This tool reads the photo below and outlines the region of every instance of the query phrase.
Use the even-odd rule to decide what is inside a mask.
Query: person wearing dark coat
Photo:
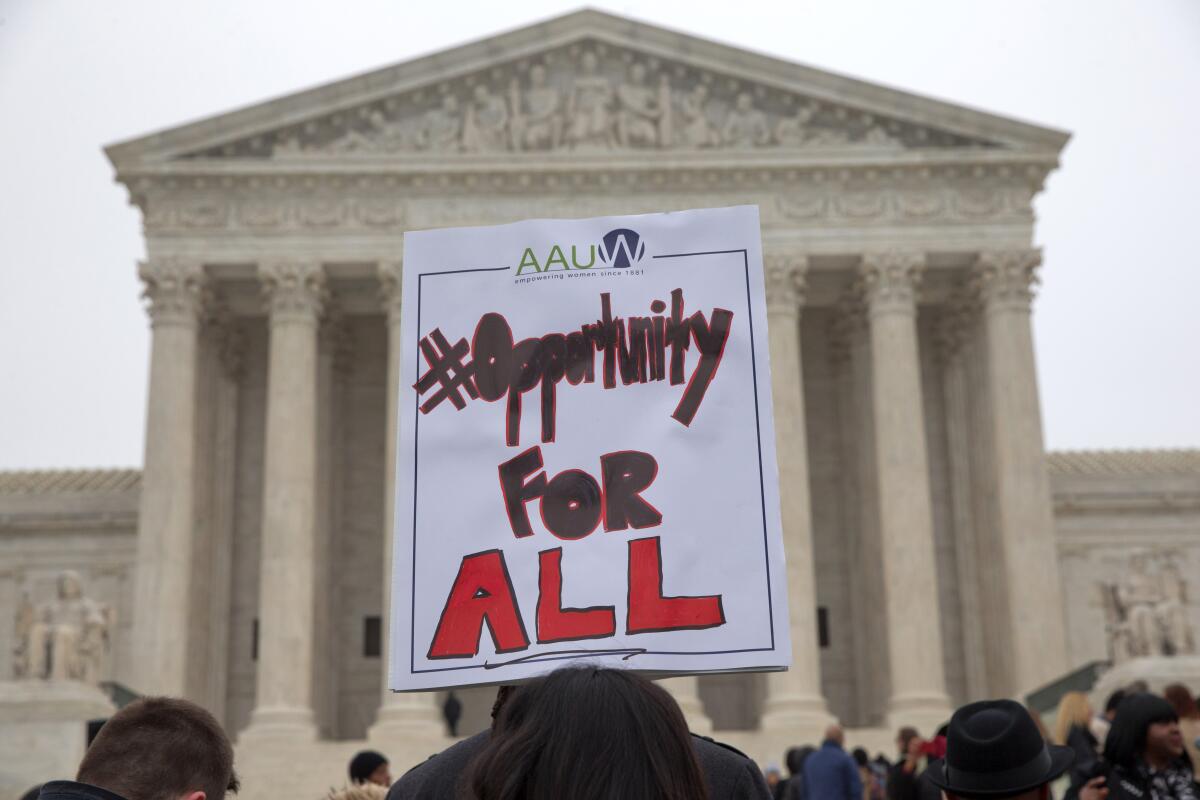
[[[494,731],[488,730],[465,739],[409,770],[389,790],[386,800],[458,800],[478,756],[490,747]],[[690,742],[710,799],[729,798],[733,800],[770,800],[771,796],[761,772],[756,763],[736,749],[708,738],[691,734]],[[504,710],[512,702],[509,698],[518,696],[522,688],[500,687],[493,710],[494,730],[510,713]]]
[[[804,766],[807,760],[815,751],[814,747],[807,745],[800,747],[790,748],[785,755],[785,763],[789,771],[789,778],[778,785],[779,792],[774,800],[802,800],[804,796],[803,777]]]
[[[1175,710],[1164,698],[1148,693],[1133,693],[1126,696],[1119,704],[1104,745],[1103,760],[1095,765],[1095,775],[1075,778],[1067,797],[1080,796],[1086,800],[1088,789],[1098,785],[1108,790],[1108,800],[1200,800],[1200,790],[1195,781],[1193,767],[1185,752]],[[1088,777],[1092,779],[1081,786],[1078,781]]]
[[[968,704],[957,710],[949,722],[944,759],[935,760],[928,768],[929,779],[951,800],[962,798],[1013,798],[1045,800],[1050,796],[1049,784],[1065,772],[1074,761],[1074,753],[1069,747],[1047,743],[1035,720],[1024,706],[1012,700],[993,700]]]

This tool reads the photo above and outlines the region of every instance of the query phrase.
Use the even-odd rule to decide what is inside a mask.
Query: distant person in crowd
[[[1125,689],[1117,689],[1110,694],[1106,701],[1103,715],[1094,716],[1090,729],[1097,740],[1099,750],[1103,750],[1107,733],[1115,716],[1117,707],[1126,695]]]
[[[779,767],[774,764],[769,764],[764,772],[764,778],[769,792],[774,800],[779,800],[782,790],[783,778]]]
[[[809,757],[804,765],[803,780],[805,800],[862,800],[863,788],[856,763],[844,750],[844,733],[841,727],[835,724],[827,728],[820,748]]]
[[[239,785],[233,766],[233,751],[230,741],[216,719],[200,706],[183,699],[157,697],[139,699],[117,712],[101,729],[85,753],[75,781],[55,781],[42,785],[40,800],[222,800],[227,792],[237,792]]]
[[[378,752],[370,750],[358,752],[349,762],[349,776],[352,784],[357,785],[370,783],[389,788],[392,782],[389,761],[385,756]]]
[[[789,778],[781,784],[780,792],[777,796],[777,800],[801,800],[804,796],[803,774],[805,762],[815,751],[814,747],[807,745],[800,747],[792,747],[785,753],[785,764],[789,772]]]
[[[898,730],[895,742],[897,747],[898,754],[897,765],[905,763],[909,756],[910,750],[910,745],[914,739],[920,739],[919,733],[916,728],[909,726],[904,726]]]
[[[863,787],[862,796],[863,800],[883,800],[883,788],[882,783],[878,781],[877,777],[872,767],[868,753],[864,748],[859,747],[852,750],[851,755],[858,769],[860,780]]]
[[[1183,745],[1178,715],[1169,702],[1163,698],[1149,693],[1129,693],[1120,703],[1104,746],[1103,759],[1098,765],[1095,776],[1082,787],[1073,784],[1067,795],[1090,800],[1089,790],[1104,789],[1109,800],[1200,800],[1191,765]]]
[[[1049,783],[1064,773],[1073,762],[1074,754],[1071,748],[1047,743],[1028,710],[1013,700],[994,700],[968,704],[955,712],[948,726],[945,756],[930,766],[929,779],[951,800],[974,798],[1026,800],[1048,800],[1050,795]]]
[[[887,783],[888,775],[892,767],[891,761],[882,753],[877,753],[871,764],[872,770],[876,777],[879,786],[883,789],[885,798],[887,794]]]
[[[453,690],[450,690],[442,707],[443,716],[447,724],[450,736],[456,738],[458,737],[458,726],[462,713],[462,704]]]
[[[595,800],[614,798],[677,800],[767,800],[771,796],[757,764],[731,747],[689,733],[678,705],[665,689],[627,670],[587,666],[560,669],[518,687],[500,687],[490,730],[462,740],[409,771],[393,785],[387,800],[540,800],[552,798]]]
[[[1075,754],[1072,770],[1072,785],[1081,785],[1086,782],[1083,778],[1090,775],[1099,757],[1099,743],[1089,727],[1094,715],[1086,694],[1076,691],[1065,693],[1060,700],[1056,714],[1054,737],[1054,743],[1071,747]]]
[[[888,800],[941,800],[941,792],[928,776],[929,766],[945,754],[947,726],[943,725],[931,740],[924,740],[918,735],[906,736],[898,736],[897,743],[906,742],[902,759],[889,774],[886,789]],[[913,729],[902,729],[902,734]]]
[[[1179,717],[1179,726],[1184,742],[1184,746],[1192,765],[1194,774],[1200,773],[1200,748],[1197,744],[1200,739],[1200,708],[1188,687],[1178,683],[1169,685],[1164,690],[1164,697],[1172,706]]]

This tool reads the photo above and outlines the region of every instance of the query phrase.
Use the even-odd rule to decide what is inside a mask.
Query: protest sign
[[[573,220],[536,220],[495,227],[409,232],[405,239],[389,687],[410,690],[517,681],[574,662],[589,660],[658,674],[787,668],[791,656],[774,440],[762,260],[756,206],[647,215]]]

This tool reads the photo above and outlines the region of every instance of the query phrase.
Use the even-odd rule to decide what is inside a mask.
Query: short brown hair
[[[233,751],[230,741],[216,719],[202,707],[180,698],[153,697],[135,701],[118,712],[105,723],[85,754],[76,779],[121,795],[129,800],[171,800],[189,792],[204,791],[208,800],[222,800],[226,791],[237,792],[239,783],[233,768]]]

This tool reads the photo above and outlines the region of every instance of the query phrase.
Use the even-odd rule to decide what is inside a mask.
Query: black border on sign
[[[742,253],[746,288],[755,417],[755,427],[760,483],[760,500],[763,534],[763,546],[769,621],[770,645],[763,647],[710,651],[676,651],[644,650],[639,648],[621,649],[575,650],[559,654],[549,652],[524,656],[514,660],[524,663],[535,661],[556,661],[590,657],[604,653],[623,654],[628,658],[638,655],[668,655],[672,656],[715,655],[773,651],[775,647],[770,559],[765,492],[765,477],[762,452],[762,441],[752,304],[747,248],[657,255],[653,259],[666,259]],[[504,666],[504,662],[466,665],[417,670],[415,664],[415,585],[416,575],[418,474],[419,398],[414,395],[414,441],[412,462],[413,500],[412,554],[410,588],[410,674],[422,674],[477,669],[493,669]],[[417,276],[416,328],[419,336],[421,328],[421,305],[423,278],[455,274],[506,271],[512,268],[511,267],[473,268],[421,273]],[[414,382],[420,379],[421,362],[417,358]]]

